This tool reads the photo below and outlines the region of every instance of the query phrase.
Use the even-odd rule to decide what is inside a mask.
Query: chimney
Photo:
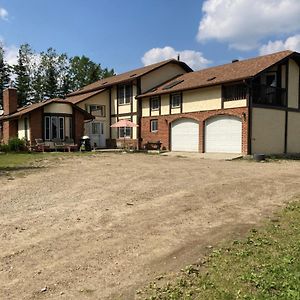
[[[233,63],[239,62],[239,59],[233,59],[232,62]]]
[[[17,110],[18,103],[17,98],[17,90],[14,88],[10,88],[12,87],[5,89],[3,92],[3,105],[4,115],[9,115],[15,113]]]
[[[178,53],[177,58],[178,61],[180,61],[180,53]]]

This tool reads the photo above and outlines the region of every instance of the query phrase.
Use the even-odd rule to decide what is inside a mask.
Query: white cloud
[[[201,19],[197,36],[197,40],[201,42],[213,39],[219,41],[228,43],[230,47],[241,50],[250,50],[256,48],[262,39],[280,34],[293,34],[300,30],[300,24],[299,20],[300,10],[300,0],[210,0],[206,0],[202,6],[203,18]]]
[[[285,50],[290,50],[300,52],[300,34],[289,37],[285,40],[283,40],[269,41],[268,43],[261,46],[259,51],[261,55],[269,54],[272,53]]]
[[[4,59],[8,64],[13,65],[17,63],[18,57],[18,50],[19,50],[17,46],[13,45],[6,45],[5,41],[0,37],[0,45],[3,47],[4,51]]]
[[[1,7],[0,8],[0,19],[4,20],[8,20],[8,11],[5,9]]]
[[[146,52],[142,58],[143,65],[147,65],[173,58],[177,59],[178,53],[180,56],[180,60],[188,64],[191,68],[196,69],[194,70],[201,69],[207,67],[207,65],[211,63],[208,59],[204,58],[201,52],[194,51],[192,50],[188,50],[178,51],[171,47],[167,46],[163,48],[153,48]]]

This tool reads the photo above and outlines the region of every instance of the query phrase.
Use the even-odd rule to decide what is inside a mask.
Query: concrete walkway
[[[204,159],[223,160],[232,160],[240,158],[244,157],[243,156],[242,154],[230,153],[206,153],[188,152],[167,152],[160,154],[163,156],[181,157],[192,158]]]

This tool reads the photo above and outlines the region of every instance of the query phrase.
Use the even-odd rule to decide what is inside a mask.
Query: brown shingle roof
[[[68,97],[66,100],[74,104],[76,104],[80,103],[80,102],[88,99],[95,95],[96,95],[104,91],[105,91],[105,89],[101,89],[93,92],[88,92],[84,94],[81,94],[73,96]]]
[[[209,68],[194,72],[184,74],[175,79],[168,82],[137,97],[138,98],[155,95],[168,93],[196,88],[212,86],[222,84],[222,83],[238,81],[253,77],[268,68],[286,58],[296,53],[288,50],[286,51],[278,52],[273,54],[267,55],[245,60]],[[170,88],[166,88],[169,84],[171,87],[174,83],[175,85]]]
[[[16,119],[39,108],[43,107],[52,103],[60,103],[69,104],[76,109],[82,112],[85,116],[86,121],[87,120],[95,118],[94,117],[84,110],[83,110],[77,106],[70,102],[66,100],[58,98],[54,98],[54,99],[45,100],[40,102],[18,108],[17,112],[14,113],[9,115],[3,115],[0,119],[0,120],[15,119]]]
[[[106,87],[128,81],[128,80],[132,80],[148,73],[169,63],[173,63],[181,65],[187,72],[191,72],[192,70],[190,67],[183,62],[175,60],[176,59],[170,59],[165,61],[150,65],[137,69],[124,73],[110,77],[102,79],[86,86],[79,90],[69,94],[68,97],[75,95],[81,94],[105,88]]]

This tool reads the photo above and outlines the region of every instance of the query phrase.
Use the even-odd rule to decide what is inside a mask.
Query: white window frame
[[[132,128],[130,127],[119,127],[119,138],[131,138],[131,134]],[[121,131],[123,133],[124,131],[125,135],[125,136],[123,135],[122,137]]]
[[[132,86],[129,84],[125,84],[123,85],[119,85],[117,88],[117,97],[118,105],[127,105],[131,103],[132,95]],[[126,97],[126,94],[127,86],[130,90],[130,96],[128,97]],[[123,95],[122,96],[124,97],[120,97],[120,90],[122,90]]]
[[[150,120],[150,131],[153,132],[158,132],[158,119],[152,119],[154,120]]]
[[[105,109],[105,105],[102,105],[93,104],[89,105],[89,107],[88,112],[95,116],[101,117],[105,117],[106,116]],[[101,113],[98,113],[99,112]]]
[[[182,94],[180,93],[173,93],[175,94],[171,94],[171,106],[172,110],[174,108],[180,108],[181,106],[182,98]],[[174,100],[176,100],[174,99],[179,100],[179,103],[175,105],[174,104]]]
[[[160,97],[158,96],[154,97],[151,97],[150,99],[150,103],[151,111],[155,111],[159,110],[160,104]],[[157,103],[157,106],[153,107],[154,102],[155,103]]]

